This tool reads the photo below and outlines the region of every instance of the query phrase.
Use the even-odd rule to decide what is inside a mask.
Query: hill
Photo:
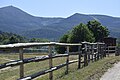
[[[6,32],[11,32],[19,34],[25,36],[29,38],[34,38],[32,37],[39,38],[45,38],[53,40],[58,39],[58,38],[69,30],[73,29],[72,28],[80,23],[86,23],[90,20],[98,20],[100,22],[109,29],[111,33],[110,35],[114,37],[120,37],[120,27],[119,29],[120,23],[120,18],[118,17],[114,17],[103,15],[88,15],[76,13],[66,18],[51,18],[39,17],[33,16],[27,13],[20,9],[13,6],[8,6],[6,7],[0,8],[0,30]]]
[[[34,30],[42,28],[44,26],[54,23],[58,22],[63,18],[47,18],[39,17],[35,17],[25,12],[20,9],[17,8],[13,6],[9,6],[1,8],[0,9],[0,30],[7,32],[19,33],[20,34],[24,31]]]

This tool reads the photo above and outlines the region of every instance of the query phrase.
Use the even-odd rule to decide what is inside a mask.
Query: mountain
[[[63,19],[61,18],[50,18],[36,17],[29,14],[25,12],[20,9],[17,8],[13,6],[8,6],[6,7],[0,8],[0,30],[8,32],[19,33],[23,32],[24,31],[34,30],[42,28],[43,26],[59,22],[59,21]]]
[[[116,37],[120,37],[120,18],[118,17],[113,17],[105,15],[89,15],[76,13],[66,18],[53,18],[39,17],[33,16],[27,13],[20,9],[13,6],[8,6],[6,7],[0,8],[0,30],[6,32],[11,32],[19,34],[27,37],[30,38],[36,37],[37,38],[47,38],[52,40],[57,39],[62,35],[68,31],[72,29],[72,28],[80,23],[86,23],[91,20],[97,20],[103,24],[101,25],[107,26],[107,27],[110,31],[111,32],[111,36]]]

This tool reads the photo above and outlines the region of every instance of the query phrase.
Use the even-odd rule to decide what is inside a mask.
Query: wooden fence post
[[[102,57],[101,58],[105,57],[104,56],[103,47],[103,43],[101,46],[101,51]]]
[[[49,63],[49,68],[51,69],[53,67],[52,60],[52,46],[49,46],[49,58],[50,56]],[[53,80],[53,72],[50,72],[49,75],[49,79],[52,80]]]
[[[67,46],[67,54],[68,54],[66,62],[67,66],[66,64],[66,70],[65,74],[68,74],[69,64],[69,46]]]
[[[81,46],[79,46],[78,49],[79,54],[78,55],[78,69],[82,68],[81,67]]]
[[[84,66],[87,66],[88,65],[87,56],[87,44],[85,43],[81,44],[84,46],[84,49],[82,53],[84,54]]]
[[[94,55],[93,57],[94,53],[94,44],[91,44],[91,51],[92,63],[94,60]]]
[[[99,60],[100,53],[99,51],[100,47],[99,49],[99,43],[97,43],[97,60]]]
[[[93,50],[95,50],[94,58],[94,61],[98,60],[97,59],[98,50],[97,52],[97,45],[96,43],[94,46],[94,49],[95,47],[96,49]]]
[[[117,51],[118,57],[120,55],[120,51],[119,47],[117,47]]]
[[[104,47],[102,49],[103,53],[103,59],[105,56],[105,44],[101,45]]]
[[[104,47],[102,43],[102,49],[101,47],[102,51],[102,59],[104,56]]]
[[[20,78],[23,78],[24,76],[24,65],[22,64],[20,64]],[[19,59],[23,61],[24,58],[23,53],[23,48],[20,48],[19,51]]]
[[[108,47],[108,53],[107,54],[109,58],[109,45]]]
[[[117,45],[115,48],[115,56],[119,56],[118,49]]]
[[[90,44],[88,44],[87,49],[88,59],[88,63],[89,63],[91,59],[90,58]]]
[[[106,49],[106,44],[104,44],[104,57],[106,57],[106,51],[107,47]]]
[[[102,44],[99,44],[99,49],[100,59],[102,59]]]

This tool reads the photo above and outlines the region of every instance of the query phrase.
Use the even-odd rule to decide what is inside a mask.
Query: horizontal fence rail
[[[68,74],[69,64],[76,63],[77,61],[78,65],[78,69],[82,68],[81,67],[81,64],[83,64],[83,66],[88,66],[91,61],[93,62],[103,58],[106,57],[107,54],[108,56],[110,51],[114,51],[117,52],[116,50],[116,46],[106,46],[105,43],[99,43],[101,42],[94,43],[84,42],[77,44],[61,43],[54,42],[50,42],[48,43],[20,43],[5,45],[0,45],[0,50],[5,50],[3,51],[12,50],[18,50],[19,52],[19,59],[17,60],[11,61],[6,63],[0,64],[0,69],[2,69],[8,67],[20,66],[20,74],[19,72],[20,78],[17,80],[28,80],[33,79],[45,74],[49,73],[49,79],[52,80],[53,80],[53,71],[54,71],[66,66],[66,70],[65,73]],[[49,60],[49,69],[45,69],[47,70],[40,71],[31,75],[25,76],[24,75],[24,64],[30,63],[33,62],[38,62],[43,61],[45,60]],[[25,58],[24,60],[24,48],[36,47],[37,46],[48,46],[48,50],[49,54],[45,56],[38,56],[30,58]],[[65,46],[66,48],[66,53],[64,54],[53,54],[52,51],[52,47],[56,47],[54,46]],[[54,58],[58,58],[59,57],[66,57],[66,62],[62,64],[56,65],[58,66],[53,66],[53,60]],[[78,46],[78,51],[76,52],[70,52],[70,46]],[[78,55],[78,58],[75,60],[70,61],[69,56],[73,56],[71,55]],[[115,49],[110,49],[110,48],[114,48]]]
[[[43,61],[51,58],[48,56],[37,56],[33,58],[28,58],[26,59],[13,61],[1,64],[0,65],[0,69],[7,67],[11,67],[16,66],[22,64],[33,62],[36,62]],[[52,56],[52,58],[65,57],[69,55],[67,54],[59,54]]]
[[[29,76],[27,76],[21,79],[17,79],[20,80],[26,80],[33,79],[40,76],[45,74],[59,69],[67,65],[67,63],[62,63],[64,64],[61,64],[57,66],[53,67],[50,69],[44,70],[37,73],[33,74]],[[78,62],[78,60],[72,60],[71,62],[70,60],[68,64],[70,64]]]

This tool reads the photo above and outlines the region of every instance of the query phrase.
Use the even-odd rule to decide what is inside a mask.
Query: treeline
[[[0,44],[9,44],[21,42],[25,42],[26,41],[24,37],[11,33],[4,32],[0,31]]]
[[[30,42],[48,42],[50,40],[37,38],[28,39],[22,36],[16,34],[5,32],[0,31],[0,45],[7,44],[19,43]]]

